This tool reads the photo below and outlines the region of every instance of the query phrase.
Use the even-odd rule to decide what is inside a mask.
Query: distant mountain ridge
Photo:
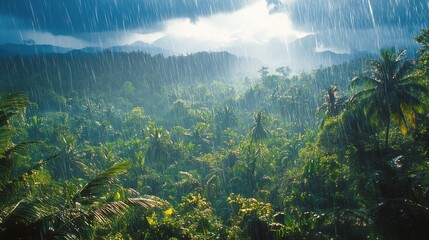
[[[289,66],[296,72],[304,71],[317,68],[321,66],[326,67],[343,63],[350,60],[358,58],[372,58],[377,57],[376,53],[365,52],[353,50],[347,52],[337,51],[332,48],[324,48],[323,43],[329,41],[318,34],[312,34],[287,43],[279,39],[273,39],[264,43],[249,43],[237,42],[227,47],[212,46],[213,50],[210,52],[228,52],[237,56],[252,59],[257,59],[262,65],[274,68],[281,66]],[[207,46],[205,42],[192,42],[191,44],[189,39],[170,36],[165,36],[150,44],[140,41],[127,45],[107,47],[108,48],[96,47],[89,47],[78,49],[65,48],[51,45],[38,45],[33,43],[21,44],[6,44],[0,45],[0,58],[18,56],[48,55],[57,54],[69,54],[75,56],[82,56],[98,54],[107,51],[115,53],[127,53],[140,52],[148,54],[152,56],[159,55],[163,55],[164,57],[186,55],[193,53],[201,52]],[[406,46],[409,50],[409,57],[413,57],[416,53],[416,46]]]
[[[9,43],[0,45],[0,57],[27,56],[43,55],[62,54],[70,53],[72,54],[76,54],[80,53],[81,55],[88,54],[93,54],[100,53],[104,51],[119,52],[129,53],[134,52],[141,52],[146,53],[152,55],[156,55],[161,54],[165,56],[169,56],[174,55],[170,51],[157,47],[151,45],[140,41],[127,45],[119,46],[115,46],[107,48],[95,47],[88,47],[80,49],[66,48],[46,44],[42,45],[34,44],[15,44]]]
[[[299,71],[322,66],[329,66],[342,63],[351,59],[367,55],[369,53],[358,53],[354,52],[347,54],[336,53],[332,51],[327,51],[317,52],[316,49],[319,40],[316,35],[310,35],[287,44],[278,40],[274,39],[264,44],[258,44],[254,43],[250,44],[237,43],[237,44],[227,48],[219,48],[218,52],[225,51],[241,57],[252,59],[258,59],[262,65],[272,67],[285,66],[289,66],[293,69]],[[78,49],[65,48],[51,45],[23,44],[6,44],[0,45],[0,57],[27,56],[66,54],[76,56],[83,56],[97,54],[107,51],[115,53],[124,53],[141,52],[153,56],[161,54],[166,57],[176,55],[188,55],[185,49],[189,42],[187,39],[177,39],[170,37],[164,37],[151,44],[140,41],[135,42],[131,44],[119,46],[114,46],[106,48],[96,47],[89,47]],[[191,43],[196,47],[194,52],[197,52],[205,43]]]
[[[273,69],[282,66],[289,66],[296,72],[305,71],[317,68],[321,66],[326,67],[342,63],[357,58],[373,56],[375,54],[368,52],[356,51],[344,52],[328,48],[322,48],[324,40],[322,37],[316,34],[312,34],[295,40],[291,42],[286,42],[282,39],[272,39],[267,42],[247,42],[237,41],[225,47],[211,46],[219,51],[226,51],[235,55],[249,58],[258,59],[262,65],[269,67]],[[189,39],[172,36],[165,36],[150,45],[173,51],[176,54],[186,54],[187,49],[191,49],[194,52],[204,48],[207,44],[202,41],[193,42],[189,47]]]
[[[69,48],[65,48],[51,45],[37,45],[17,44],[7,43],[9,44],[4,44],[0,45],[0,57],[6,57],[19,55],[20,56],[42,55],[51,54],[63,54],[68,52],[74,49]]]

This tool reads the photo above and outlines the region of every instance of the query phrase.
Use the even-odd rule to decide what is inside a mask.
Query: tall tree
[[[355,77],[351,82],[352,85],[360,82],[364,82],[366,87],[351,98],[351,101],[358,101],[361,106],[363,106],[367,115],[376,122],[380,120],[385,123],[386,127],[385,140],[385,148],[387,148],[389,135],[390,125],[391,120],[400,127],[402,133],[405,135],[408,130],[408,126],[415,127],[416,114],[419,108],[422,104],[422,96],[426,93],[427,89],[423,85],[419,84],[411,74],[415,65],[414,61],[408,60],[404,60],[407,50],[403,50],[396,55],[395,49],[384,49],[380,51],[380,60],[370,60],[370,68],[371,66],[370,76],[366,77]]]
[[[149,145],[145,157],[145,161],[156,166],[162,169],[166,169],[165,168],[168,163],[169,159],[169,147],[171,142],[168,137],[168,132],[165,131],[160,127],[153,126],[150,130],[151,132],[149,138]]]
[[[218,110],[215,119],[217,124],[220,129],[223,130],[236,126],[238,120],[234,112],[233,108],[227,105],[224,106],[224,107]]]
[[[325,89],[324,90],[324,95],[323,97],[324,101],[322,105],[318,107],[317,111],[318,111],[319,114],[322,110],[325,110],[324,113],[325,114],[321,124],[321,127],[323,127],[326,119],[330,117],[337,116],[344,107],[347,102],[345,98],[340,98],[339,94],[339,90],[337,86],[332,84],[329,88]]]
[[[264,139],[268,137],[269,133],[269,131],[263,124],[263,112],[261,111],[259,111],[255,114],[254,119],[254,124],[249,133],[251,137],[252,141],[257,142]]]

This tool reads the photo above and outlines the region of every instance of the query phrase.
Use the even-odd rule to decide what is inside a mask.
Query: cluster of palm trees
[[[414,72],[416,65],[414,60],[405,60],[406,50],[402,50],[397,55],[395,49],[384,49],[380,51],[380,60],[370,60],[370,73],[366,76],[360,76],[353,78],[350,84],[353,87],[363,83],[365,87],[355,94],[349,99],[339,97],[337,86],[333,85],[329,88],[325,90],[324,103],[319,107],[318,111],[325,110],[325,118],[322,122],[322,128],[326,118],[338,115],[344,109],[348,103],[356,103],[361,107],[363,107],[363,111],[367,118],[374,124],[385,126],[385,148],[387,149],[389,141],[389,133],[392,122],[399,126],[402,133],[405,135],[410,127],[416,128],[416,114],[422,110],[423,104],[423,97],[427,92],[426,86],[419,82],[418,77]]]
[[[356,77],[351,80],[350,85],[357,92],[350,98],[340,98],[337,86],[332,86],[325,91],[324,103],[320,106],[319,111],[324,110],[325,118],[322,123],[323,128],[326,119],[340,115],[342,111],[350,106],[350,110],[360,109],[357,111],[351,111],[347,114],[363,114],[366,121],[372,126],[378,126],[384,128],[384,155],[377,155],[390,161],[382,160],[372,164],[372,168],[367,168],[367,185],[374,189],[373,195],[369,200],[374,202],[374,206],[369,208],[375,228],[387,239],[427,239],[428,232],[424,226],[429,220],[429,211],[427,207],[427,201],[419,197],[418,188],[424,186],[419,177],[421,173],[411,170],[411,166],[403,166],[402,162],[405,157],[401,155],[390,160],[390,154],[395,152],[389,146],[389,139],[392,123],[396,125],[402,134],[406,135],[410,128],[416,128],[417,115],[423,112],[428,90],[425,84],[425,78],[419,70],[417,61],[405,59],[406,49],[398,53],[393,49],[382,49],[380,53],[380,59],[369,61],[370,70],[364,75]],[[410,170],[414,174],[409,175]]]
[[[138,197],[118,196],[112,201],[107,201],[103,198],[107,190],[113,190],[112,186],[113,180],[122,174],[126,173],[131,166],[130,162],[119,162],[107,169],[98,173],[84,185],[73,192],[64,192],[56,185],[42,179],[38,179],[36,175],[42,175],[41,169],[47,162],[59,160],[59,153],[39,162],[22,173],[16,174],[16,155],[21,154],[29,146],[38,142],[24,142],[16,144],[12,143],[12,136],[15,129],[11,121],[15,116],[23,115],[29,101],[25,93],[16,93],[0,95],[0,239],[89,239],[95,226],[111,223],[115,218],[122,215],[134,207],[147,209],[159,206],[161,202],[156,199]]]

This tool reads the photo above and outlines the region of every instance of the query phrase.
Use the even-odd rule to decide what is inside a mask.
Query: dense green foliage
[[[3,87],[9,90],[0,96],[0,239],[9,239],[319,239],[426,239],[429,234],[429,148],[428,47],[429,37],[427,29],[416,40],[422,45],[419,60],[406,60],[404,51],[396,55],[395,50],[381,50],[380,58],[368,62],[362,59],[289,77],[289,68],[278,68],[272,75],[267,68],[262,68],[258,79],[246,79],[239,88],[216,73],[233,63],[227,61],[207,72],[192,72],[204,59],[220,55],[191,56],[174,58],[152,57],[142,54],[78,56],[60,56],[2,60]],[[347,85],[354,76],[353,85]],[[361,79],[366,85],[358,84]]]

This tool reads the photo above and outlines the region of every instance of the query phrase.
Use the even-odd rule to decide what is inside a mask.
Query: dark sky
[[[195,21],[201,16],[205,16],[222,12],[231,12],[239,9],[249,3],[254,2],[253,0],[0,0],[0,15],[14,18],[21,24],[16,27],[25,27],[41,31],[47,31],[55,34],[70,35],[82,33],[112,31],[127,29],[144,28],[152,29],[163,25],[157,24],[168,19],[184,17],[189,18]]]
[[[289,6],[284,5],[279,7],[287,10],[291,13],[291,17],[294,22],[298,26],[306,28],[320,29],[333,28],[358,29],[364,29],[373,28],[374,24],[380,27],[390,26],[396,27],[421,26],[428,26],[429,18],[429,1],[425,0],[300,0]]]
[[[122,32],[137,30],[141,33],[161,32],[168,27],[168,20],[186,18],[196,23],[202,17],[219,14],[232,14],[256,2],[265,1],[265,7],[270,10],[272,14],[284,14],[288,16],[295,30],[305,32],[332,35],[338,34],[351,36],[358,31],[362,32],[375,30],[380,31],[379,35],[382,39],[384,32],[389,31],[389,37],[398,29],[398,38],[402,38],[404,34],[414,34],[416,30],[429,26],[429,0],[0,0],[0,42],[19,42],[26,38],[28,32],[37,33],[43,33],[44,38],[59,36],[67,38],[92,42],[97,38],[114,35],[117,39]]]

